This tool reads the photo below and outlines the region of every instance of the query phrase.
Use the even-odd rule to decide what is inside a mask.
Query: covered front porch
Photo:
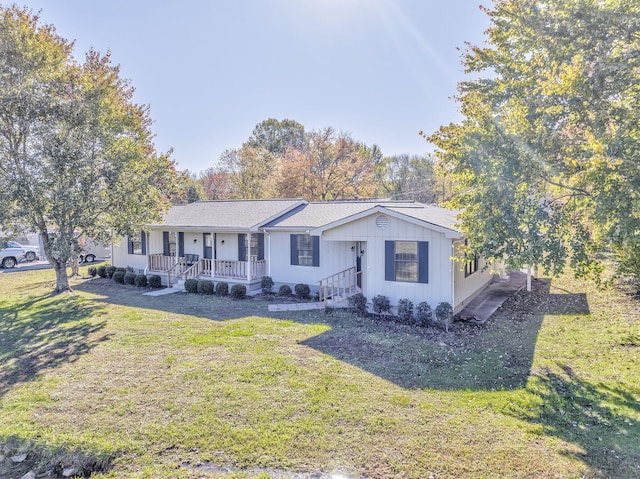
[[[249,283],[259,280],[266,275],[266,260],[247,261],[200,258],[194,261],[193,255],[181,256],[166,256],[162,254],[150,254],[148,258],[148,273],[153,274],[166,275],[167,285],[173,284],[176,279],[201,279],[205,278],[219,281],[232,280],[236,282]]]
[[[166,230],[164,231],[152,231],[150,235],[146,269],[150,274],[158,274],[166,280],[168,286],[189,279],[210,279],[214,281],[231,281],[237,283],[249,284],[259,282],[263,276],[267,275],[267,264],[264,258],[264,239],[262,234],[249,232],[194,231]]]

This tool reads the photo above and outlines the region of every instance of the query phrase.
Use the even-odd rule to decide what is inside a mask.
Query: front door
[[[212,259],[213,247],[213,237],[212,233],[203,233],[203,258]]]
[[[358,288],[362,289],[362,254],[364,253],[361,242],[356,242],[356,270],[357,274],[356,279]]]

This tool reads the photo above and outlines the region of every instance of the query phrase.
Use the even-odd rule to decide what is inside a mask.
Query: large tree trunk
[[[70,292],[72,291],[69,285],[68,277],[67,273],[66,264],[62,262],[50,259],[51,264],[52,264],[56,274],[56,284],[55,293]]]

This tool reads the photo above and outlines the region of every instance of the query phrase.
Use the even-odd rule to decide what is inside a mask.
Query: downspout
[[[450,273],[449,273],[451,281],[450,280],[451,288],[451,294],[450,292],[451,300],[451,305],[454,310],[456,306],[455,303],[455,240],[451,240],[451,248],[452,252],[450,262]]]
[[[271,242],[270,233],[265,228],[264,232],[267,237],[268,241],[267,242],[267,271],[266,269],[267,276],[271,277],[271,260],[270,256],[271,250]]]

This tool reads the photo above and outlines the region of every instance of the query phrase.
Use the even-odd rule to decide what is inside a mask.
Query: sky
[[[257,124],[269,118],[296,120],[309,131],[330,126],[368,145],[378,144],[384,156],[426,153],[434,149],[418,132],[432,133],[442,125],[462,119],[454,97],[457,83],[465,79],[460,54],[466,42],[480,46],[489,23],[486,15],[480,9],[478,0],[63,0],[16,0],[17,5],[26,5],[40,14],[41,21],[55,26],[59,35],[75,42],[75,57],[81,61],[89,48],[105,53],[110,50],[112,62],[120,65],[121,76],[130,80],[136,91],[135,102],[149,105],[157,151],[165,152],[171,148],[179,169],[197,172],[216,165],[223,150],[241,147]]]

